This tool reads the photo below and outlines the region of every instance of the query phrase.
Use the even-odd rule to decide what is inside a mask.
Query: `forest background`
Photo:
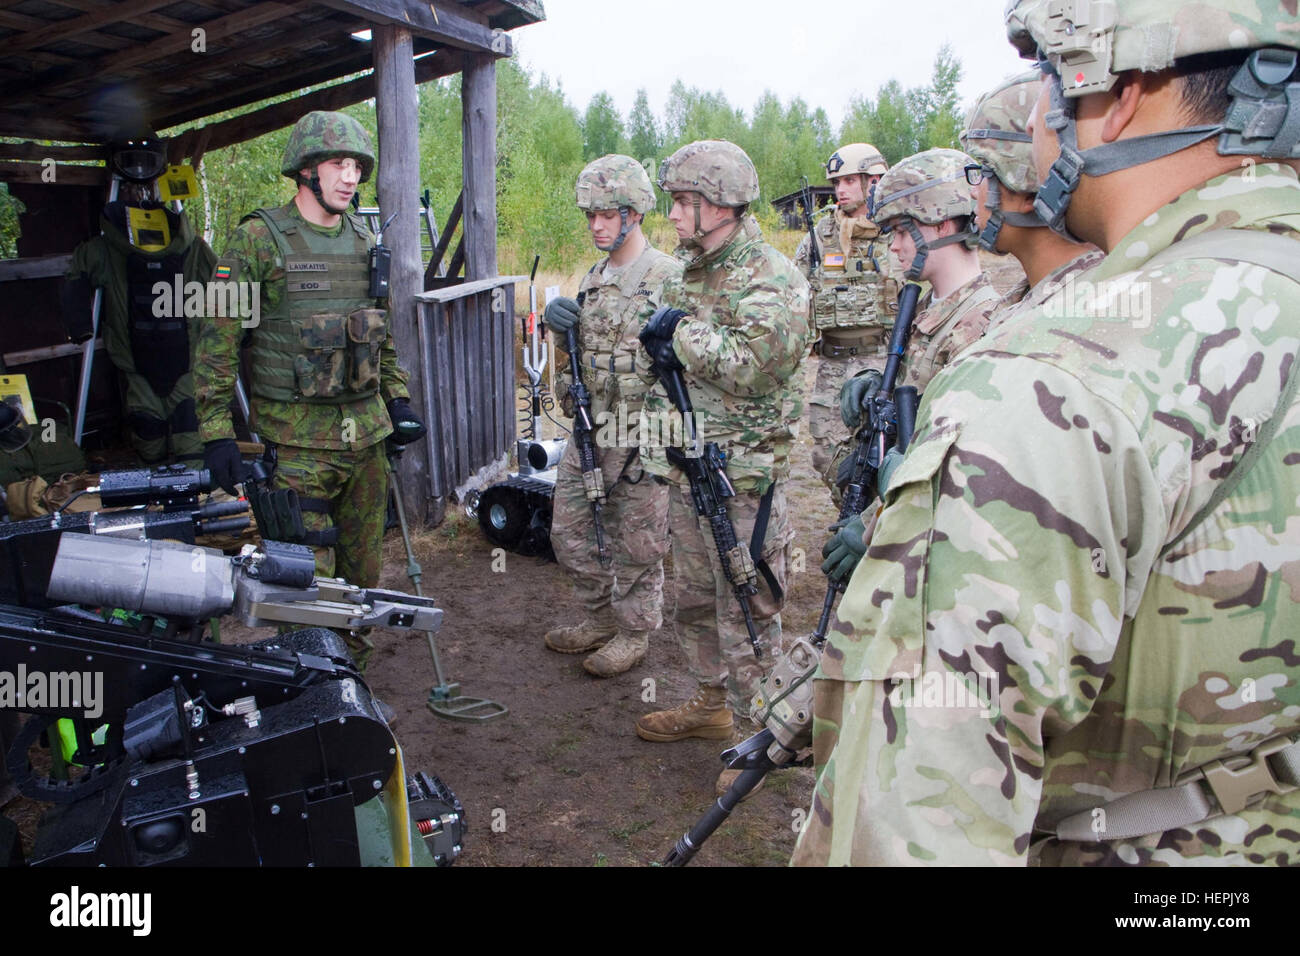
[[[565,276],[584,269],[593,255],[584,220],[574,206],[573,184],[580,169],[592,159],[616,151],[643,161],[653,181],[659,161],[685,143],[704,138],[729,139],[744,148],[756,165],[762,192],[752,209],[769,233],[781,228],[769,201],[799,188],[804,175],[814,184],[825,183],[823,163],[840,143],[863,141],[877,145],[890,163],[931,147],[956,147],[962,120],[958,91],[963,66],[946,45],[936,54],[929,85],[905,89],[896,79],[884,83],[873,97],[853,96],[838,130],[833,129],[825,109],[796,97],[785,103],[769,90],[747,111],[728,102],[725,94],[686,86],[680,79],[673,83],[662,112],[655,113],[643,88],[627,116],[621,114],[608,92],[596,93],[582,111],[569,103],[562,88],[511,59],[498,61],[498,160],[497,179],[499,273],[525,274],[538,254],[545,274]],[[195,227],[220,253],[238,219],[260,206],[281,204],[293,195],[293,187],[278,171],[289,129],[285,129],[206,154],[200,170],[201,197],[187,206]],[[442,228],[462,186],[460,76],[422,84],[418,89],[421,187],[427,190],[438,227]],[[0,182],[0,258],[17,256],[19,204]],[[667,202],[661,194],[659,209],[648,217],[647,230],[657,245],[671,249],[676,238],[663,217]],[[375,114],[372,100],[346,109],[375,135]],[[375,203],[374,178],[360,190],[363,204]]]

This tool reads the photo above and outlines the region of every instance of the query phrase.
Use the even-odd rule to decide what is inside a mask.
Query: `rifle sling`
[[[749,546],[750,554],[756,568],[763,577],[778,604],[783,601],[784,592],[767,562],[762,556],[763,545],[765,541],[770,518],[773,498],[776,483],[773,481],[762,495]]]

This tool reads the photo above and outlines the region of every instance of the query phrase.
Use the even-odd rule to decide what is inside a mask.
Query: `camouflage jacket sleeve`
[[[769,272],[757,276],[740,294],[724,321],[704,322],[691,317],[682,318],[673,336],[673,349],[688,372],[711,382],[724,391],[737,396],[765,395],[783,387],[800,363],[810,344],[808,308],[809,298],[807,282],[797,273],[791,277]]]
[[[979,355],[943,371],[928,389],[916,442],[895,473],[875,533],[839,607],[818,677],[844,683],[842,709],[818,713],[813,734],[834,737],[834,753],[818,777],[812,812],[796,852],[795,863],[1023,865],[1042,798],[1048,741],[1082,722],[1094,705],[1126,622],[1164,539],[1168,505],[1134,426],[1122,410],[1090,391],[1072,374],[1032,358]],[[1063,477],[1061,461],[1084,462],[1088,467]]]
[[[407,385],[409,374],[399,363],[391,328],[393,316],[389,303],[385,299],[384,306],[390,308],[390,330],[382,347],[380,361],[380,394],[385,404],[395,399],[410,397]]]
[[[233,398],[239,367],[241,341],[245,332],[239,317],[218,315],[205,317],[198,332],[193,354],[196,406],[201,440],[205,442],[235,437],[229,406]],[[242,282],[265,281],[276,267],[274,242],[263,224],[255,219],[240,224],[234,231],[217,263],[231,268],[228,280]]]
[[[793,262],[796,266],[806,278],[811,278],[812,272],[812,264],[810,260],[810,241],[806,231],[796,251]]]

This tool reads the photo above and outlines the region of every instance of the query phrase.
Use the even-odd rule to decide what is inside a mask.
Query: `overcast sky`
[[[905,88],[928,84],[936,51],[947,41],[964,66],[960,90],[964,107],[1008,75],[1028,68],[1006,41],[1002,16],[1006,0],[843,0],[833,3],[780,2],[769,0],[543,0],[548,20],[512,31],[520,61],[537,75],[543,73],[561,85],[570,104],[582,112],[597,91],[608,91],[626,120],[638,88],[646,88],[652,110],[662,119],[670,85],[679,78],[689,87],[723,92],[731,105],[749,112],[766,88],[785,103],[801,95],[811,108],[824,107],[836,133],[852,95],[872,96],[888,80],[895,77]]]

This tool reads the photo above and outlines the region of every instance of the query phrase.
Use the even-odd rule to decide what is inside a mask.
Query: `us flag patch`
[[[829,253],[824,256],[823,265],[829,267],[843,267],[845,262],[845,255],[842,253]]]

